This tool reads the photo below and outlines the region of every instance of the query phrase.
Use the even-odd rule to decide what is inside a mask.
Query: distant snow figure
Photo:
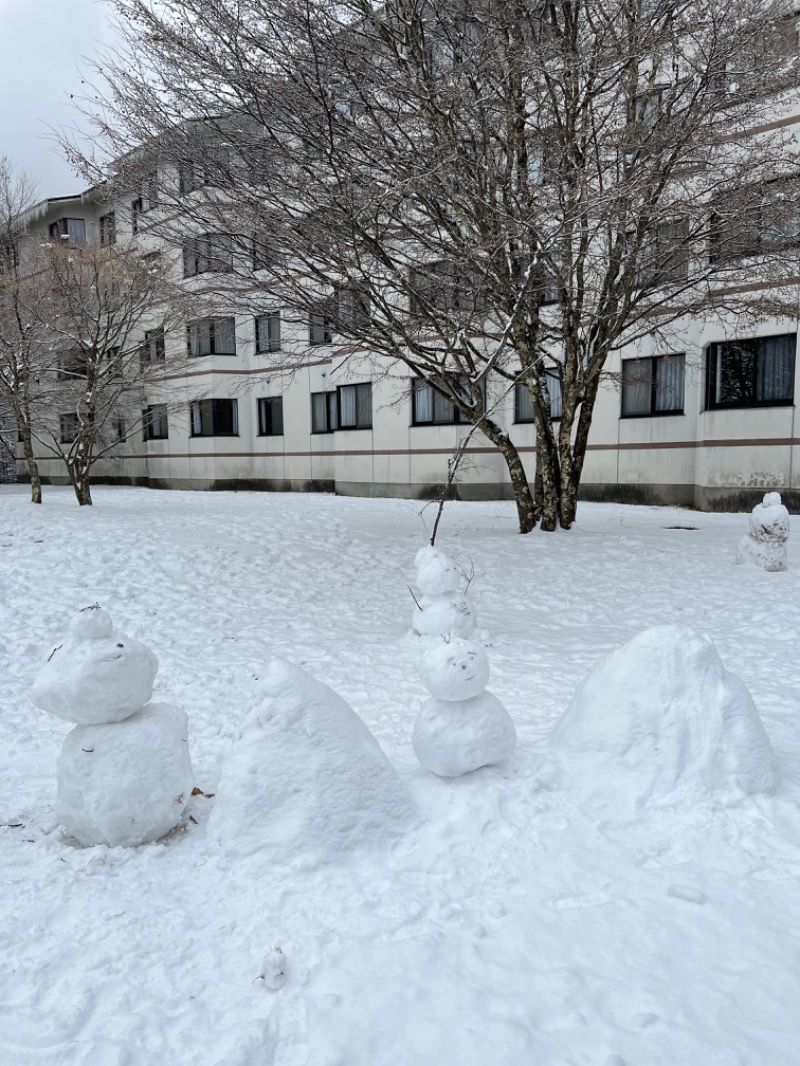
[[[770,492],[765,495],[761,504],[754,507],[749,519],[750,532],[741,537],[736,562],[741,563],[748,559],[767,571],[774,572],[785,571],[787,567],[787,547],[790,525],[789,514],[778,492]]]
[[[266,988],[273,991],[279,990],[287,981],[287,971],[286,956],[280,947],[276,947],[267,953],[262,963],[257,979],[263,981]]]
[[[415,811],[406,788],[367,726],[337,693],[293,664],[276,658],[268,666],[251,697],[251,705],[223,767],[208,828],[209,838],[233,856],[263,855],[266,861],[293,860],[316,864],[365,845],[381,846],[404,830]]]
[[[463,590],[465,580],[463,572],[451,558],[433,546],[427,545],[418,551],[415,559],[417,584],[422,594],[412,616],[412,629],[422,637],[469,637],[474,631],[477,619],[475,610],[470,599]]]
[[[77,725],[65,738],[57,767],[57,815],[60,823],[81,845],[132,846],[155,841],[181,822],[192,793],[193,777],[187,738],[187,717],[181,709],[149,703],[158,666],[157,658],[142,644],[114,633],[110,616],[96,604],[81,610],[70,624],[68,636],[52,650],[33,683],[32,698],[36,705]]]
[[[421,658],[421,674],[423,682],[433,696],[423,704],[413,732],[412,743],[415,752],[423,767],[440,776],[454,777],[499,761],[511,752],[517,743],[515,727],[503,704],[494,696],[484,690],[489,678],[489,665],[485,652],[477,643],[453,637],[449,640],[442,639],[425,650]]]

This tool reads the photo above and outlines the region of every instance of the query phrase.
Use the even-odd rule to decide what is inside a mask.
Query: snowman
[[[741,537],[736,563],[741,563],[749,559],[765,570],[774,572],[787,570],[787,544],[789,533],[789,514],[778,492],[771,492],[764,495],[762,503],[754,507],[749,520],[750,532]]]
[[[433,697],[423,703],[412,737],[413,748],[422,766],[440,776],[454,777],[499,761],[511,752],[516,744],[516,731],[510,716],[501,702],[485,689],[489,679],[489,664],[485,652],[476,642],[456,638],[434,642],[423,653],[420,663],[421,678]]]
[[[412,616],[412,630],[422,637],[469,637],[473,633],[477,619],[475,610],[469,598],[462,590],[464,583],[464,573],[451,558],[430,544],[418,550],[415,560],[418,588],[423,592]]]
[[[157,840],[181,822],[192,792],[193,778],[187,738],[188,719],[183,711],[163,704],[149,704],[158,663],[152,652],[141,643],[114,633],[110,616],[97,605],[82,609],[72,620],[67,637],[53,649],[35,679],[31,697],[37,706],[76,725],[64,740],[57,768],[57,819],[81,845],[133,846]]]

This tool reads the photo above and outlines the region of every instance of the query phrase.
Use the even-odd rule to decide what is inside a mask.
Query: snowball
[[[280,947],[268,952],[262,962],[258,978],[263,981],[266,988],[273,991],[280,989],[285,984],[287,977],[287,968],[285,955]]]
[[[69,636],[53,649],[34,680],[31,699],[37,706],[61,718],[83,725],[107,724],[122,721],[139,709],[150,699],[158,665],[157,659],[148,648],[136,641],[119,635],[109,637],[110,617],[101,609],[89,609],[81,612],[72,622]]]
[[[420,670],[423,683],[435,698],[447,701],[458,701],[472,698],[482,693],[489,681],[490,668],[486,654],[477,643],[458,638],[453,638],[448,641],[443,639],[427,648],[421,656]]]
[[[65,738],[57,768],[57,816],[60,823],[83,845],[134,846],[157,840],[181,822],[192,792],[193,776],[187,740],[187,716],[180,709],[161,704],[149,704],[124,721],[112,724],[76,726]]]
[[[756,539],[749,535],[743,535],[740,541],[736,559],[737,564],[748,560],[767,572],[782,572],[788,569],[786,542],[782,541]]]
[[[757,505],[753,509],[749,519],[750,536],[757,540],[773,540],[784,542],[788,539],[789,531],[789,512],[781,502],[780,493],[774,492],[765,495],[762,504]]]
[[[79,639],[89,639],[110,638],[113,631],[112,621],[110,615],[96,604],[79,611],[73,618],[69,627],[70,636]]]
[[[433,596],[423,595],[419,602],[419,607],[415,607],[412,619],[412,628],[421,636],[468,637],[473,632],[477,619],[474,607],[466,595],[455,593]]]
[[[516,733],[514,725],[503,704],[492,693],[484,692],[460,703],[432,698],[424,703],[414,729],[412,740],[414,750],[422,766],[440,776],[454,777],[498,761],[510,753],[516,745]]]
[[[414,810],[408,793],[369,730],[347,703],[328,687],[282,659],[272,661],[254,694],[252,706],[224,765],[208,827],[209,837],[234,854],[247,855],[257,852],[288,859],[302,852],[305,858],[321,861],[370,841],[380,842],[401,829]]]
[[[749,793],[774,791],[778,780],[775,761],[757,710],[743,681],[726,669],[710,639],[682,626],[660,626],[646,630],[604,659],[581,684],[553,733],[553,746],[563,753],[579,756],[584,763],[586,781],[599,775],[607,788],[622,787],[637,800],[671,795],[679,789],[723,789],[732,786]]]
[[[428,545],[420,549],[416,554],[415,561],[418,587],[425,595],[437,595],[443,593],[458,591],[462,587],[463,579],[463,572],[451,558],[433,546]]]

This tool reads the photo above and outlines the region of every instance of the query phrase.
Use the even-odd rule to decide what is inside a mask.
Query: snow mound
[[[101,608],[91,607],[80,611],[71,623],[68,636],[53,649],[34,680],[31,697],[35,705],[63,719],[82,725],[94,725],[120,722],[131,716],[150,699],[158,665],[155,655],[139,642],[113,633],[111,618]]]
[[[579,687],[553,733],[554,748],[564,754],[578,756],[584,764],[580,786],[600,777],[604,788],[623,788],[636,802],[649,798],[665,798],[681,790],[724,790],[732,787],[748,793],[773,792],[777,784],[777,771],[770,745],[755,705],[745,684],[725,667],[710,639],[683,626],[659,626],[644,631],[600,662]]]
[[[457,591],[462,587],[463,579],[462,572],[453,559],[430,544],[419,549],[415,558],[416,573],[418,586],[422,593],[428,595],[438,595],[444,593]]]
[[[371,841],[378,843],[402,829],[414,812],[411,798],[371,732],[345,701],[329,688],[292,664],[280,659],[271,661],[222,771],[216,804],[208,823],[209,837],[233,854],[248,855],[263,851],[273,857],[293,858],[300,853],[319,862]]]
[[[424,702],[414,728],[412,742],[415,753],[423,767],[440,776],[454,777],[499,761],[514,749],[516,742],[516,731],[512,720],[500,700],[490,693],[483,692],[473,698],[456,702],[434,698]]]
[[[457,701],[469,699],[478,695],[487,687],[490,674],[488,659],[483,649],[474,642],[458,638],[441,640],[429,646],[423,653],[420,660],[420,671],[422,682],[435,698],[447,701]]]
[[[187,741],[188,721],[183,710],[162,704],[150,704],[122,722],[75,727],[66,737],[58,761],[57,817],[61,825],[82,844],[132,847],[157,840],[181,822],[192,792],[193,774]]]

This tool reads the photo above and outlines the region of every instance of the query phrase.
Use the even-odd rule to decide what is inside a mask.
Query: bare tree
[[[796,19],[771,0],[562,0],[386,0],[116,0],[124,48],[103,61],[102,105],[92,109],[105,152],[119,158],[120,187],[132,187],[156,161],[177,179],[164,185],[159,225],[162,238],[185,241],[187,218],[199,243],[189,256],[216,256],[241,299],[269,293],[346,353],[400,362],[497,446],[506,460],[522,531],[572,526],[597,394],[611,353],[659,330],[670,345],[681,322],[698,315],[763,317],[788,311],[785,248],[798,245],[794,155],[770,116],[795,85]],[[496,397],[520,383],[528,389],[536,430],[537,477],[532,492],[518,451],[496,411]],[[557,391],[562,412],[556,427],[550,401]]]
[[[32,391],[40,364],[43,330],[35,310],[46,292],[46,279],[31,273],[25,261],[26,249],[25,217],[36,202],[36,186],[26,174],[16,172],[8,159],[0,156],[0,399],[11,413],[23,451],[31,486],[32,503],[41,503],[41,481],[34,449],[32,426],[33,418]],[[12,456],[16,455],[15,445],[4,436],[5,446]]]
[[[134,244],[89,245],[72,247],[66,241],[45,242],[39,252],[38,269],[48,280],[48,293],[37,309],[37,317],[46,336],[48,370],[40,375],[34,395],[36,436],[44,448],[63,459],[79,505],[91,505],[91,477],[94,464],[118,447],[148,417],[142,406],[145,386],[164,377],[166,371],[165,332],[177,321],[182,321],[185,301],[183,291],[173,283],[174,269],[168,257],[158,252],[144,252]]]

